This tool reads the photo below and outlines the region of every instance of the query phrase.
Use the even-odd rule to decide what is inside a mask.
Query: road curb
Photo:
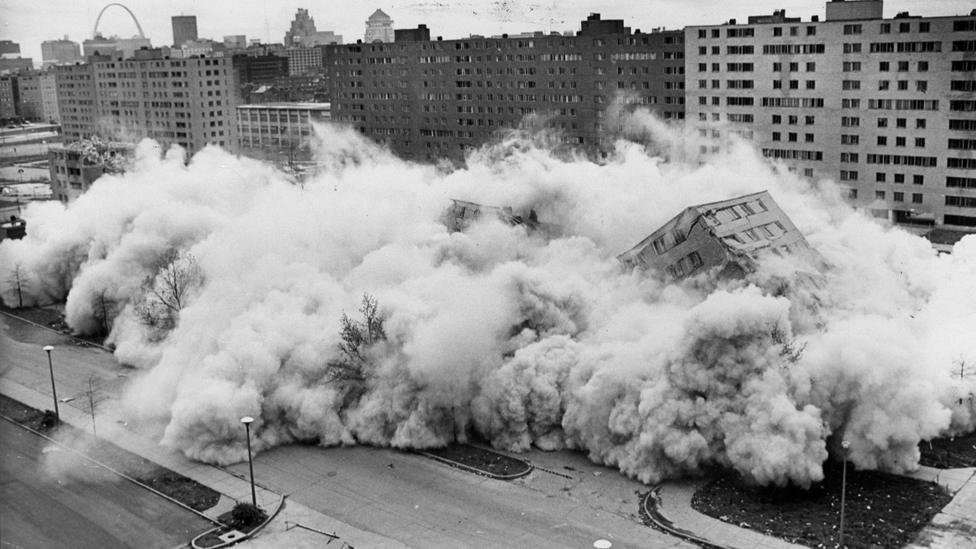
[[[526,464],[526,470],[521,472],[507,475],[501,475],[482,470],[451,459],[436,455],[423,450],[415,450],[416,453],[437,461],[462,470],[497,480],[501,480],[508,481],[523,477],[529,474],[535,468],[530,462],[518,459]]]
[[[651,523],[651,526],[666,533],[696,544],[705,549],[733,549],[727,546],[717,544],[685,530],[676,527],[666,518],[659,511],[660,504],[659,485],[644,495],[640,505],[641,516]]]
[[[286,495],[281,495],[277,506],[273,513],[269,514],[265,521],[240,537],[223,543],[211,546],[202,546],[197,544],[197,540],[213,532],[226,527],[222,525],[199,534],[190,541],[190,546],[194,549],[219,549],[239,543],[249,539],[259,532],[273,520],[280,512],[284,505]]]
[[[33,321],[7,311],[0,310],[0,314],[2,314],[9,317],[55,333],[63,336],[72,338],[78,346],[94,347],[98,348],[111,354],[115,354],[113,350],[103,345],[91,342],[77,337],[73,335]]]
[[[191,507],[159,491],[116,469],[93,458],[82,452],[64,444],[44,434],[18,422],[4,414],[0,414],[0,418],[9,422],[56,445],[77,455],[86,460],[99,466],[128,481],[165,499],[170,501],[183,508],[201,517],[209,522],[220,526],[224,526],[222,523]]]

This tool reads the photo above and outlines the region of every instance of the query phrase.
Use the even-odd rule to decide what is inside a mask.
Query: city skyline
[[[425,24],[430,28],[432,37],[459,38],[474,34],[486,35],[532,31],[557,32],[573,31],[589,13],[600,13],[606,19],[623,19],[628,26],[646,31],[661,27],[672,30],[694,25],[720,24],[730,19],[745,20],[749,15],[768,14],[777,9],[786,9],[788,16],[809,20],[814,14],[823,18],[824,2],[820,0],[730,0],[722,3],[679,0],[653,0],[643,3],[614,3],[603,0],[535,1],[469,0],[446,6],[440,3],[397,0],[346,8],[335,2],[318,5],[306,2],[271,3],[266,0],[219,1],[201,4],[185,0],[159,2],[133,0],[123,3],[133,12],[154,46],[168,45],[172,42],[171,17],[175,15],[196,15],[200,37],[219,40],[225,35],[242,34],[271,43],[280,42],[297,8],[308,8],[319,30],[330,30],[342,35],[347,43],[363,38],[366,20],[375,9],[382,9],[392,17],[396,28],[407,28]],[[0,9],[0,38],[21,44],[21,56],[33,58],[39,67],[41,42],[64,37],[79,43],[90,37],[99,12],[110,2],[72,2],[56,0],[38,6],[25,0],[7,0]],[[914,15],[941,16],[967,14],[973,6],[964,0],[888,0],[885,4],[885,17],[892,17],[899,12],[908,11]],[[123,9],[107,9],[98,27],[103,34],[127,37],[137,34],[135,26]],[[231,9],[238,16],[231,18],[225,16]]]

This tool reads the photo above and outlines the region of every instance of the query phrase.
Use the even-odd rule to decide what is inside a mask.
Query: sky
[[[168,45],[172,40],[170,17],[174,15],[196,15],[199,35],[220,40],[224,35],[242,34],[265,41],[280,42],[298,8],[308,8],[319,30],[331,30],[344,36],[344,42],[354,42],[363,35],[366,20],[378,7],[392,17],[396,28],[408,28],[427,23],[433,36],[442,36],[446,39],[465,37],[471,34],[487,35],[531,31],[575,31],[589,13],[599,13],[606,19],[623,19],[630,28],[646,31],[659,27],[675,29],[690,25],[719,24],[733,18],[743,21],[750,15],[769,14],[776,9],[787,9],[787,16],[802,17],[805,22],[813,15],[824,16],[824,2],[819,0],[635,0],[614,2],[602,0],[385,0],[374,3],[341,1],[212,0],[205,2],[187,0],[127,0],[124,4],[133,12],[153,45]],[[87,0],[0,0],[0,38],[21,43],[22,56],[31,56],[40,64],[40,42],[67,36],[78,43],[91,36],[98,13],[110,2]],[[885,17],[893,17],[897,12],[908,11],[914,15],[935,16],[968,14],[973,6],[971,0],[888,0],[885,7]],[[105,11],[98,29],[105,35],[131,36],[137,33],[135,26],[123,9],[113,6]]]

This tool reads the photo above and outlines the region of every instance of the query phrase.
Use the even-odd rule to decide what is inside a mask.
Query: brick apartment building
[[[803,176],[835,179],[847,188],[851,203],[896,223],[918,226],[937,226],[972,231],[976,226],[976,51],[976,16],[916,17],[904,13],[885,20],[882,0],[828,0],[825,20],[802,21],[777,10],[772,16],[749,17],[748,22],[686,28],[687,119],[705,136],[718,136],[732,131],[754,141],[766,157],[785,160]]]
[[[684,35],[682,31],[633,32],[619,20],[602,20],[596,13],[583,22],[576,36],[535,34],[486,38],[478,36],[452,40],[408,40],[420,33],[398,33],[394,43],[325,46],[323,62],[332,87],[333,119],[353,126],[367,136],[385,143],[404,158],[429,161],[444,157],[461,161],[466,151],[491,140],[499,130],[518,126],[527,115],[539,115],[547,126],[562,130],[565,141],[593,152],[602,146],[603,113],[620,94],[630,103],[647,106],[669,120],[684,120]]]
[[[231,59],[222,57],[196,57],[181,59],[164,58],[160,50],[141,50],[134,59],[93,58],[90,63],[56,67],[59,103],[65,140],[69,142],[94,135],[131,142],[148,136],[164,145],[179,144],[191,155],[210,143],[233,150],[236,146],[235,108],[238,103],[238,90]]]

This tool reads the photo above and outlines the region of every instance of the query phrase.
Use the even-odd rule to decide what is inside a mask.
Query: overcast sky
[[[172,40],[170,17],[178,14],[196,15],[199,35],[220,40],[224,35],[242,34],[265,41],[281,42],[298,7],[308,8],[319,30],[331,30],[342,35],[346,43],[362,38],[366,19],[377,7],[393,17],[395,28],[415,27],[422,23],[428,24],[432,35],[450,39],[476,34],[486,35],[537,30],[554,31],[578,30],[580,21],[593,11],[607,18],[623,19],[629,27],[646,31],[659,27],[677,29],[688,25],[719,24],[733,17],[743,22],[749,15],[770,14],[775,9],[786,8],[788,16],[800,16],[805,22],[813,15],[824,16],[824,0],[636,0],[622,1],[594,0],[389,0],[378,2],[323,0],[308,1],[248,0],[128,0],[123,2],[135,15],[153,45],[168,45]],[[22,55],[32,57],[40,64],[40,42],[65,36],[78,42],[90,37],[98,14],[110,2],[89,0],[0,0],[0,38],[21,43]],[[972,0],[887,0],[884,15],[892,18],[897,12],[909,11],[914,15],[934,16],[968,14],[974,6]],[[122,8],[110,7],[104,14],[98,29],[105,35],[130,36],[136,34],[136,27]]]

